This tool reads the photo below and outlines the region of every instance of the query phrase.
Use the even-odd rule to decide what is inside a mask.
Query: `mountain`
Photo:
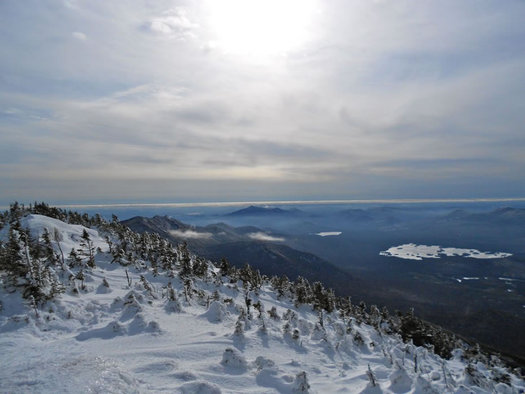
[[[222,243],[246,241],[254,239],[254,234],[264,234],[272,239],[273,235],[253,226],[234,227],[224,223],[216,223],[203,226],[193,226],[186,224],[167,216],[155,216],[152,218],[138,216],[127,220],[122,221],[122,224],[137,232],[142,233],[146,232],[158,234],[164,238],[176,243],[181,242],[187,242],[191,249],[200,252],[205,250],[208,246]]]
[[[356,281],[352,276],[343,270],[311,253],[303,252],[292,248],[281,243],[279,234],[268,234],[259,228],[251,226],[233,227],[223,223],[212,224],[200,227],[193,227],[166,216],[156,216],[152,218],[136,217],[121,222],[126,226],[139,233],[148,232],[158,234],[162,237],[175,243],[182,242],[187,242],[189,249],[207,258],[218,260],[226,257],[230,263],[239,268],[248,263],[266,275],[285,275],[292,280],[301,275],[311,281],[321,281],[333,288],[340,294],[348,295],[348,289],[355,285]]]
[[[369,224],[380,225],[395,225],[407,220],[408,220],[407,214],[400,209],[392,207],[371,207],[373,208],[361,209],[346,209],[338,212],[336,216],[356,223],[365,225]]]
[[[183,246],[172,248],[156,236],[136,234],[117,222],[109,223],[97,218],[87,218],[62,212],[51,218],[37,213],[43,210],[12,211],[0,217],[1,258],[0,263],[0,351],[5,362],[0,371],[0,391],[12,393],[33,392],[87,392],[272,393],[344,392],[357,393],[430,393],[437,392],[516,393],[525,391],[525,381],[497,359],[412,315],[396,316],[339,299],[321,285],[310,286],[306,281],[293,283],[263,278],[254,270],[229,268],[189,254]],[[76,256],[62,257],[65,245],[78,251]]]
[[[304,212],[295,208],[287,210],[275,207],[260,207],[251,205],[252,206],[229,213],[227,216],[233,216],[237,217],[246,216],[298,216]]]
[[[125,224],[129,227],[134,229],[138,232],[153,232],[161,234],[169,235],[172,230],[186,230],[191,228],[191,227],[177,220],[167,216],[158,216],[158,215],[151,218],[146,218],[141,216],[137,216],[132,218],[125,221]]]
[[[366,210],[362,209],[347,209],[339,212],[338,211],[338,215],[346,219],[349,219],[355,221],[365,221],[363,222],[371,221],[373,220],[373,216]]]
[[[525,223],[525,209],[520,209],[508,207],[504,207],[506,208],[501,208],[497,209],[492,212],[492,215],[495,216],[502,218],[514,220],[519,220],[523,222],[521,223]]]
[[[350,290],[360,282],[343,270],[313,254],[299,251],[285,245],[266,242],[251,242],[239,242],[216,245],[205,250],[203,255],[213,260],[219,260],[225,256],[234,266],[241,267],[247,264],[269,276],[276,275],[284,275],[293,280],[299,276],[303,277],[313,282],[320,281],[332,288],[340,295],[348,295]]]
[[[460,221],[467,223],[478,223],[504,225],[518,225],[525,226],[525,209],[505,207],[503,208],[499,208],[489,212],[476,213],[468,212],[464,210],[456,210],[440,218],[441,220]]]

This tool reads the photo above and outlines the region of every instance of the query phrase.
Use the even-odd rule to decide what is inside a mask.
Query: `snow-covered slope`
[[[221,275],[219,268],[210,264],[199,274],[183,273],[186,255],[183,247],[172,251],[174,260],[170,263],[155,254],[152,245],[163,249],[167,246],[153,236],[142,255],[130,260],[123,242],[138,244],[140,237],[129,232],[119,235],[108,225],[98,229],[89,229],[90,240],[100,249],[95,257],[96,267],[68,266],[65,270],[58,264],[51,268],[64,286],[63,293],[37,307],[10,284],[7,272],[2,272],[0,323],[0,393],[30,392],[111,393],[130,392],[229,393],[286,393],[301,392],[324,393],[400,393],[489,392],[516,393],[525,391],[525,381],[500,367],[462,359],[463,350],[455,350],[450,360],[444,360],[426,348],[405,343],[397,336],[375,328],[351,316],[342,317],[338,311],[321,312],[306,304],[297,306],[286,291],[280,297],[268,280],[252,285],[232,275]],[[62,242],[64,250],[81,249],[83,227],[39,215],[30,215],[19,221],[36,237],[55,228],[62,234],[53,243]],[[188,266],[197,267],[204,262],[192,255]],[[1,234],[5,243],[9,240],[7,226]],[[76,272],[83,269],[83,280],[75,279]],[[110,238],[110,245],[103,239]]]
[[[108,243],[99,234],[96,230],[85,227],[86,226],[68,224],[56,219],[41,215],[35,214],[29,214],[20,220],[22,227],[30,229],[31,235],[38,238],[42,237],[45,230],[47,230],[53,240],[53,244],[58,252],[58,243],[66,254],[72,249],[78,249],[84,229],[89,235],[95,248],[100,248],[104,251],[108,251]],[[58,234],[58,239],[55,239],[55,234]]]

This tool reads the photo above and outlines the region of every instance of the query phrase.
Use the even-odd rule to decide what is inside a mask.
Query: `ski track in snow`
[[[0,312],[0,353],[3,357],[0,372],[0,392],[5,393],[132,393],[155,392],[199,393],[294,393],[302,382],[301,373],[305,370],[311,393],[363,392],[370,393],[416,393],[469,392],[470,385],[465,379],[465,364],[458,356],[445,362],[448,381],[444,378],[442,359],[425,349],[407,345],[390,336],[380,336],[376,330],[365,324],[352,324],[353,332],[358,331],[364,339],[364,344],[355,343],[352,335],[345,334],[345,326],[335,313],[325,315],[325,334],[314,328],[319,315],[306,305],[296,309],[291,301],[279,299],[268,286],[263,286],[258,297],[266,311],[275,306],[280,317],[289,309],[296,311],[297,319],[291,324],[301,332],[298,341],[282,331],[284,320],[275,320],[264,314],[267,332],[260,331],[261,321],[254,310],[252,319],[247,319],[242,336],[233,335],[240,305],[244,305],[244,294],[240,283],[219,286],[196,279],[194,284],[208,296],[217,290],[222,301],[230,297],[233,302],[228,305],[221,301],[206,302],[195,297],[185,302],[180,279],[154,275],[149,271],[127,267],[133,285],[129,286],[123,267],[110,263],[111,259],[105,252],[96,256],[97,268],[85,275],[87,290],[78,295],[67,292],[36,316],[17,293],[9,294],[2,288],[0,292],[3,308]],[[64,245],[77,248],[82,226],[74,226],[32,214],[25,222],[35,232],[57,227],[62,233]],[[180,303],[180,311],[176,312],[162,296],[162,288],[172,281]],[[96,245],[107,251],[107,246],[96,230],[89,230]],[[475,389],[477,393],[493,391],[513,392],[510,387],[501,384],[485,390]],[[140,283],[141,274],[155,287],[150,293]],[[367,373],[369,365],[379,386],[371,387]],[[514,388],[525,390],[525,383],[513,377]],[[419,373],[413,373],[415,353],[418,358]],[[109,289],[101,284],[104,278],[110,283]]]

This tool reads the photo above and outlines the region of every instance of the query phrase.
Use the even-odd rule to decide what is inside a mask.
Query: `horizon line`
[[[525,202],[525,197],[518,197],[514,198],[473,198],[415,199],[411,198],[395,199],[351,199],[329,200],[274,200],[252,201],[206,202],[182,202],[160,203],[119,203],[97,204],[48,204],[58,208],[115,208],[138,207],[176,207],[180,208],[195,207],[226,207],[231,206],[254,205],[317,205],[356,204],[373,203],[371,204],[382,203],[395,204],[412,203],[416,204],[433,203],[458,203],[491,202]],[[0,206],[1,209],[9,208],[9,206]]]

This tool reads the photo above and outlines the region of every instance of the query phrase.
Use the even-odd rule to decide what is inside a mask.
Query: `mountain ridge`
[[[11,361],[0,372],[3,389],[10,392],[25,392],[29,386],[44,392],[68,391],[139,392],[175,391],[185,393],[258,392],[387,392],[518,392],[525,389],[524,380],[476,347],[462,342],[436,327],[427,325],[411,314],[397,316],[363,304],[354,305],[348,299],[338,298],[321,284],[299,279],[293,283],[278,277],[269,278],[248,267],[237,269],[224,262],[212,263],[190,253],[182,243],[175,248],[156,234],[138,234],[119,223],[60,212],[53,219],[40,214],[48,212],[41,207],[28,213],[15,210],[2,217],[1,279],[0,350]],[[61,257],[62,246],[69,244],[77,256]],[[27,378],[27,370],[34,371],[32,378]]]
[[[284,209],[276,207],[262,207],[251,205],[249,207],[234,211],[225,216],[278,216],[276,215],[283,216],[297,216],[303,214],[301,210],[296,208],[288,209]]]
[[[250,234],[266,233],[261,229],[253,226],[234,227],[226,224],[212,224],[204,226],[190,226],[171,218],[158,216],[153,219],[140,217],[122,221],[123,224],[138,232],[155,232],[173,242],[186,242],[190,250],[208,258],[218,260],[226,258],[234,265],[241,269],[246,262],[266,275],[286,275],[292,280],[299,276],[303,276],[310,280],[321,280],[326,284],[336,290],[338,294],[345,294],[345,286],[353,285],[357,282],[350,274],[314,254],[297,250],[288,246],[274,242],[250,238]],[[171,232],[169,227],[172,222],[180,229],[190,229],[202,234],[209,232],[213,235],[204,239],[184,238],[183,233],[176,236]],[[224,231],[225,235],[219,235]]]

